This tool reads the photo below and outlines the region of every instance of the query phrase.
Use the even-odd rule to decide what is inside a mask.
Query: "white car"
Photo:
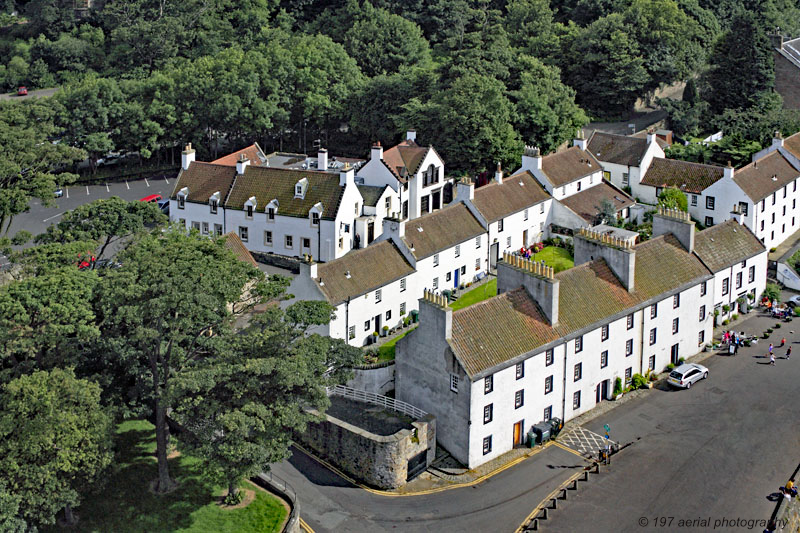
[[[63,189],[61,188],[57,188],[54,192],[54,198],[59,198],[63,197],[64,193]]]
[[[791,297],[786,301],[786,303],[789,307],[794,308],[798,306],[800,306],[800,295],[796,295]]]
[[[702,379],[706,379],[708,376],[708,369],[701,365],[693,363],[684,363],[671,371],[667,380],[668,383],[676,387],[689,389],[692,385],[692,384]]]

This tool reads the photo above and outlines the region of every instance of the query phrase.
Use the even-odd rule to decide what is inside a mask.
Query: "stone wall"
[[[297,436],[304,444],[348,474],[368,485],[383,489],[398,488],[407,482],[407,468],[409,460],[421,453],[426,453],[426,467],[434,460],[436,448],[435,419],[431,414],[411,423],[415,429],[403,429],[390,436],[377,435],[325,414],[325,421],[309,424],[306,433]]]
[[[346,385],[352,388],[372,392],[377,394],[384,395],[395,389],[395,365],[393,360],[387,364],[377,365],[371,368],[354,368],[353,371],[354,376]]]
[[[783,98],[783,107],[786,109],[800,109],[800,84],[797,80],[800,75],[800,69],[780,54],[779,52],[774,51],[775,71],[775,89]]]
[[[800,530],[800,499],[794,498],[789,501],[788,505],[783,505],[783,508],[778,516],[778,524],[786,524],[776,529],[776,533],[795,533]]]
[[[270,253],[266,253],[254,251],[249,251],[257,262],[289,270],[294,274],[299,274],[300,268],[300,259]]]

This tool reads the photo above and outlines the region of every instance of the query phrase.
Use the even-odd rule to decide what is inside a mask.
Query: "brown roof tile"
[[[654,158],[640,183],[656,187],[676,187],[684,192],[700,193],[723,177],[724,171],[722,167],[670,159]]]
[[[475,189],[473,204],[489,223],[518,212],[552,198],[528,170],[503,179],[502,185],[494,181],[482,187]]]
[[[393,242],[387,240],[374,243],[366,248],[352,251],[342,257],[326,263],[318,265],[316,282],[331,304],[336,305],[345,301],[349,298],[355,298],[392,282],[413,273],[414,269],[405,259]],[[346,272],[350,272],[350,277],[346,277]]]
[[[603,170],[597,160],[591,153],[581,150],[578,146],[573,146],[564,151],[547,155],[542,160],[542,169],[545,174],[554,187],[562,186],[577,180],[599,170]]]
[[[646,138],[638,138],[595,131],[590,139],[588,143],[588,151],[600,161],[604,161],[621,165],[639,166],[642,158],[648,147]]]
[[[191,163],[188,169],[181,171],[172,193],[171,198],[175,199],[180,190],[186,186],[189,190],[189,194],[185,200],[200,203],[207,203],[212,195],[216,192],[220,192],[220,202],[224,201],[234,180],[236,173],[235,167],[195,161]]]
[[[472,238],[485,233],[485,229],[464,204],[460,202],[407,222],[405,226],[405,235],[403,239],[417,259],[423,259]]]
[[[256,142],[254,144],[232,153],[217,159],[211,163],[215,164],[231,166],[235,166],[241,154],[246,155],[249,160],[251,165],[261,165],[267,158]]]
[[[794,155],[796,157],[800,159],[800,131],[784,139],[784,148]]]
[[[257,267],[257,263],[251,254],[247,249],[239,237],[235,232],[231,232],[224,235],[224,244],[227,249],[231,250],[238,259],[255,267]]]
[[[634,204],[634,200],[625,193],[608,182],[603,179],[603,182],[561,200],[561,203],[588,222],[594,224],[599,213],[603,200],[606,199],[613,203],[617,212]]]
[[[766,251],[765,245],[746,227],[740,224],[735,220],[731,219],[695,234],[695,252],[712,272],[717,272]]]
[[[523,288],[516,289],[469,307],[453,312],[451,347],[467,373],[472,377],[534,350],[549,343],[573,334],[687,284],[712,277],[708,270],[696,255],[687,253],[672,235],[657,237],[636,246],[635,290],[631,293],[624,288],[602,258],[561,272],[555,276],[560,281],[559,296],[559,323],[555,328],[549,325],[538,306]]]
[[[344,190],[339,184],[339,175],[334,173],[248,166],[243,175],[237,177],[226,202],[226,208],[241,209],[250,197],[255,196],[257,200],[257,210],[263,211],[274,198],[278,200],[278,215],[307,217],[311,207],[320,202],[323,207],[323,219],[334,219],[338,209]],[[308,179],[308,187],[304,198],[294,198],[294,186],[303,178]]]
[[[753,201],[757,202],[790,183],[800,176],[800,172],[791,165],[777,150],[766,156],[735,171],[733,180]]]
[[[406,181],[408,175],[413,175],[417,170],[419,165],[422,161],[430,148],[423,147],[418,145],[412,140],[406,140],[397,145],[384,151],[384,155],[383,160],[389,169],[402,181]]]

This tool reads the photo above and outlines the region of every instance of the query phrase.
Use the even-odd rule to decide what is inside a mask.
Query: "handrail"
[[[419,420],[427,415],[427,413],[416,407],[405,402],[367,391],[355,389],[341,385],[326,388],[328,396],[339,396],[361,402],[373,404],[405,414]]]
[[[276,476],[270,471],[257,474],[256,479],[262,482],[289,501],[291,509],[289,516],[282,531],[287,532],[296,531],[296,523],[299,519],[299,505],[296,492],[293,487],[280,477]]]

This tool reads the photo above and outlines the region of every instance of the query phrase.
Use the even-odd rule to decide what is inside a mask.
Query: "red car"
[[[18,89],[17,96],[24,96],[28,95],[28,92],[27,87],[23,86],[20,86]]]
[[[152,203],[157,203],[162,200],[162,196],[158,194],[154,194],[150,195],[140,199],[139,201],[143,202]]]

